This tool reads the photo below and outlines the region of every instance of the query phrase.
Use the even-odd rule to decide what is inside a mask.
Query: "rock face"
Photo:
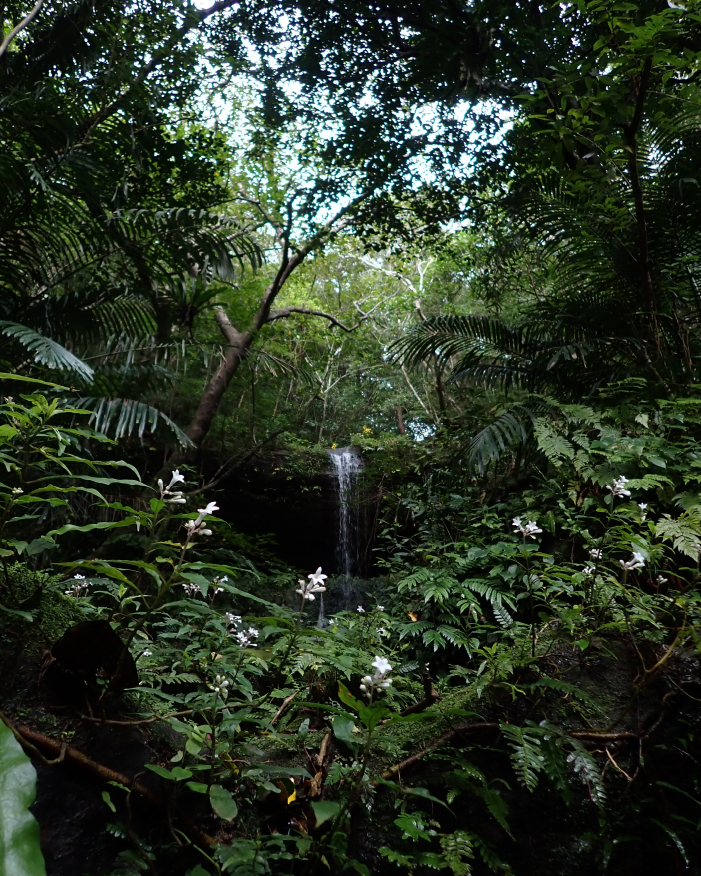
[[[257,457],[231,474],[223,484],[223,490],[217,497],[221,516],[246,535],[272,534],[275,541],[274,550],[281,559],[303,570],[312,570],[321,565],[325,572],[366,577],[372,569],[372,528],[368,523],[372,516],[365,498],[366,486],[360,481],[353,487],[352,481],[360,474],[362,463],[358,453],[350,447],[336,451],[300,453],[277,451]],[[340,485],[339,478],[345,478],[346,490]]]

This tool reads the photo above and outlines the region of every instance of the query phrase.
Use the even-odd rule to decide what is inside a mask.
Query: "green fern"
[[[509,724],[501,724],[500,729],[509,742],[512,764],[519,779],[531,793],[538,786],[539,774],[543,772],[545,765],[545,758],[541,749],[541,734],[528,729]]]
[[[701,519],[698,515],[686,512],[675,520],[668,514],[664,514],[655,526],[656,535],[666,541],[673,541],[674,548],[694,560],[698,560],[701,549]]]

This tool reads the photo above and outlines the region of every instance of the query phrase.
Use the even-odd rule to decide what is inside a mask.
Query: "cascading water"
[[[334,468],[338,501],[339,517],[336,550],[338,574],[343,578],[344,607],[348,608],[351,592],[351,579],[356,570],[357,538],[357,515],[354,507],[357,479],[362,467],[362,459],[355,449],[348,447],[328,451]]]

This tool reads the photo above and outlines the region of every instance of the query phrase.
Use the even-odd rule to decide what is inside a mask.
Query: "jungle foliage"
[[[136,3],[39,1],[32,9],[12,0],[0,19],[0,695],[0,758],[18,782],[0,784],[0,858],[30,874],[43,872],[35,821],[27,814],[35,777],[18,744],[39,771],[38,821],[60,827],[41,835],[47,872],[215,874],[424,873],[588,874],[701,873],[700,672],[701,400],[698,393],[701,241],[699,226],[701,7],[698,1],[575,0],[566,3],[303,0]],[[234,529],[224,513],[237,472],[264,467],[314,495],[331,447],[349,443],[364,454],[360,505],[375,534],[374,579],[360,582],[289,564],[268,531]],[[89,773],[88,803],[63,814],[61,775]],[[89,845],[80,838],[83,811],[92,819]],[[56,855],[56,834],[80,851]]]

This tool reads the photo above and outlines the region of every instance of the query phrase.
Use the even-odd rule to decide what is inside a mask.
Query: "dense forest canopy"
[[[575,0],[571,2],[286,0],[12,2],[0,17],[0,691],[0,872],[13,876],[184,874],[454,873],[573,874],[701,873],[700,817],[701,467],[701,0]]]

